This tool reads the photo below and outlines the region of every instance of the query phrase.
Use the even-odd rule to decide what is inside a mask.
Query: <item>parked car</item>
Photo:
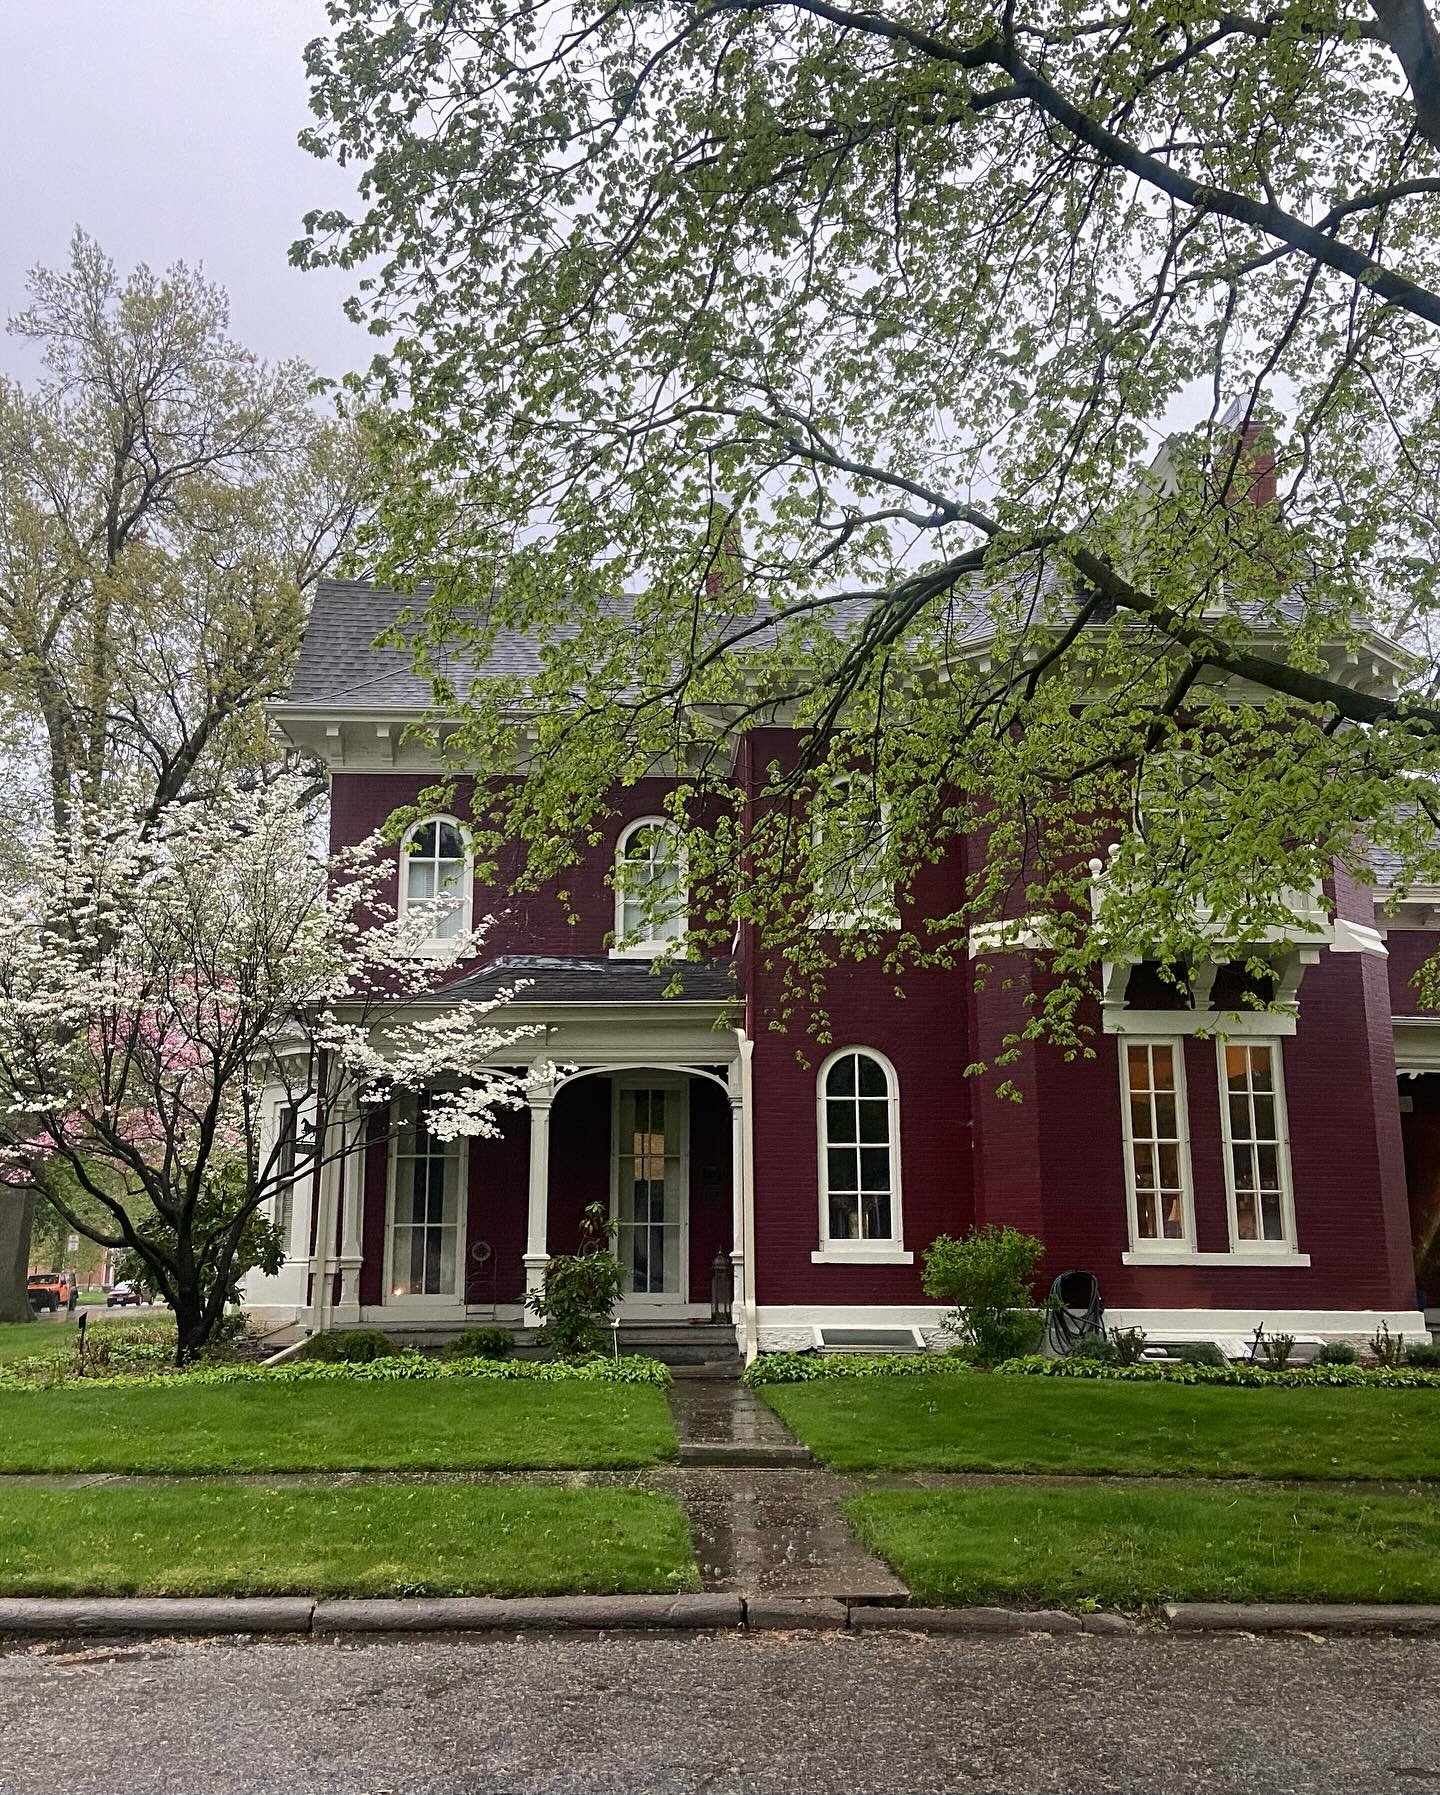
[[[27,1280],[29,1298],[32,1308],[57,1312],[62,1306],[69,1312],[73,1312],[78,1302],[79,1293],[76,1279],[71,1272],[31,1272]]]
[[[106,1308],[117,1306],[139,1306],[146,1300],[139,1289],[128,1282],[122,1281],[115,1284],[106,1294]]]

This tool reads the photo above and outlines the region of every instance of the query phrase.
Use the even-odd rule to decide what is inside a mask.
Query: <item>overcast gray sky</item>
[[[316,204],[347,204],[354,192],[345,173],[300,151],[295,138],[309,118],[301,57],[304,44],[326,28],[322,0],[0,0],[0,316],[9,317],[23,302],[27,269],[64,262],[71,230],[80,223],[124,269],[142,260],[161,268],[178,259],[199,264],[230,293],[235,337],[269,359],[297,353],[333,376],[366,363],[371,344],[340,312],[350,282],[342,275],[298,274],[285,260],[305,210]],[[27,348],[0,334],[0,371],[26,375],[34,365]]]

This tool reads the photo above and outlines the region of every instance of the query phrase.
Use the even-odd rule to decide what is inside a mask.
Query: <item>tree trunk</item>
[[[31,1189],[0,1185],[0,1322],[26,1322],[34,1320],[27,1289],[31,1229],[35,1206],[35,1193]]]

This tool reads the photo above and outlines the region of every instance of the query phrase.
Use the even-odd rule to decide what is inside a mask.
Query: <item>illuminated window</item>
[[[1234,1040],[1218,1043],[1232,1247],[1236,1252],[1290,1249],[1293,1243],[1293,1203],[1279,1046],[1275,1041]]]

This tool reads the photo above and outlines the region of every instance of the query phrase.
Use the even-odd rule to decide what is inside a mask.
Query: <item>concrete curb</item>
[[[1244,1631],[1249,1632],[1307,1631],[1319,1632],[1440,1631],[1440,1605],[1420,1604],[1187,1603],[1166,1605],[1163,1611],[1167,1627],[1178,1632]]]
[[[246,1634],[326,1637],[537,1632],[660,1631],[849,1631],[857,1633],[892,1631],[954,1635],[1035,1634],[1128,1637],[1138,1632],[1136,1620],[1110,1611],[1080,1615],[1058,1610],[1014,1610],[991,1607],[930,1608],[872,1604],[835,1598],[768,1595],[685,1594],[508,1598],[322,1599],[305,1597],[185,1598],[0,1598],[0,1638],[220,1636]],[[1166,1604],[1163,1622],[1174,1633],[1377,1632],[1440,1631],[1440,1604]]]
[[[156,1598],[0,1599],[0,1635],[89,1636],[262,1633],[267,1634],[309,1634],[316,1605],[312,1598]]]
[[[474,1598],[338,1600],[318,1602],[313,1615],[313,1632],[334,1634],[543,1630],[659,1629],[663,1630],[738,1629],[744,1625],[744,1602],[740,1596],[694,1594],[675,1596],[589,1596],[534,1598]]]

